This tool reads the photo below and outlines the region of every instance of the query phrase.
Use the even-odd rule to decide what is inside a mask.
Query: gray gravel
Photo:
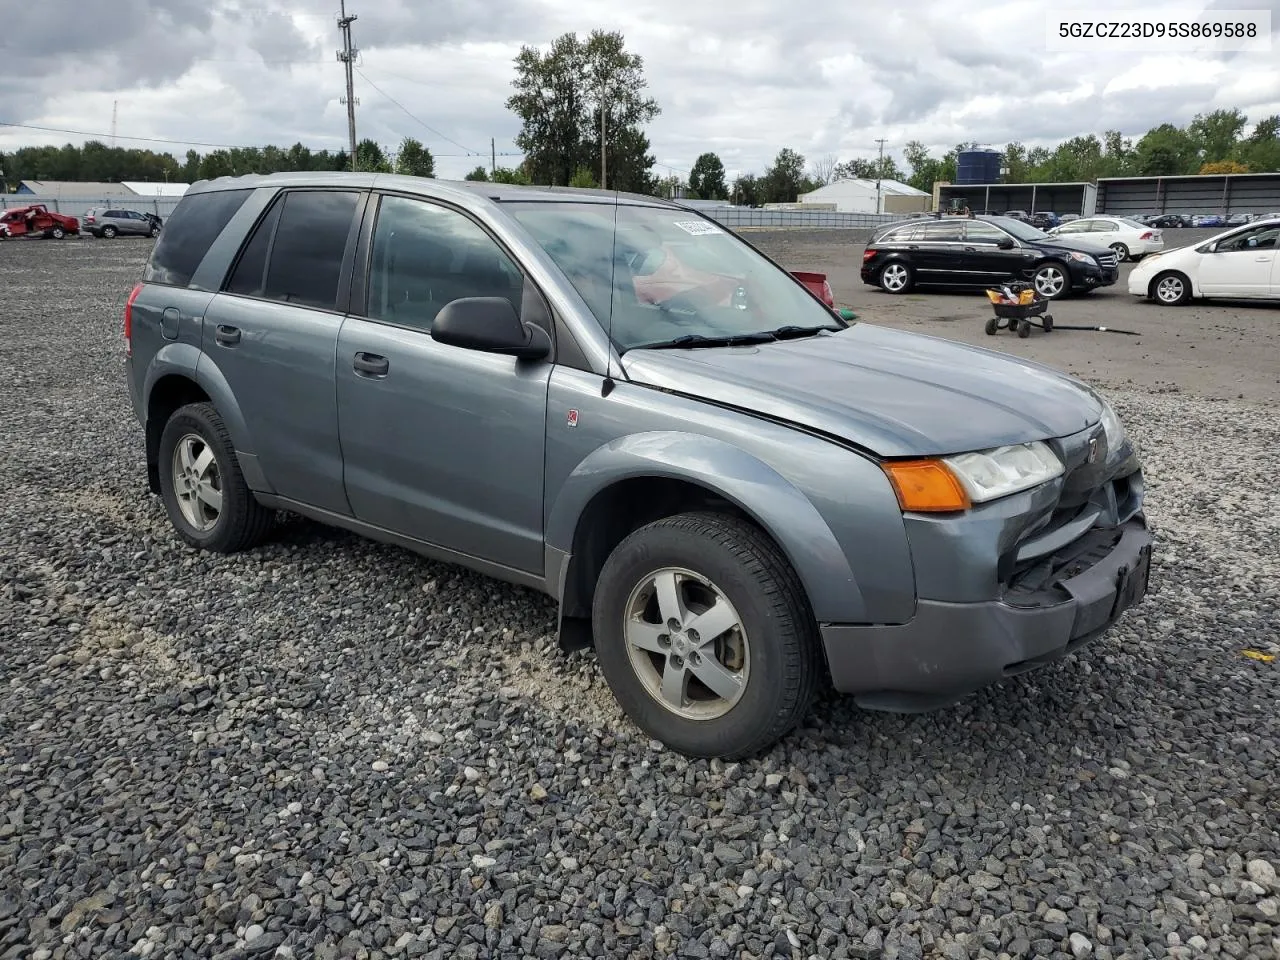
[[[534,594],[295,520],[262,550],[230,559],[198,555],[178,544],[145,484],[140,431],[131,418],[120,370],[119,309],[149,244],[73,241],[2,245],[0,521],[0,959],[83,957],[788,957],[1277,957],[1280,953],[1279,663],[1247,658],[1245,649],[1280,654],[1280,418],[1274,410],[1167,394],[1118,393],[1116,401],[1147,454],[1151,510],[1161,539],[1151,598],[1087,652],[926,717],[885,717],[827,701],[807,726],[760,760],[738,764],[690,762],[654,745],[621,719],[589,655],[565,659],[552,649],[553,606]]]

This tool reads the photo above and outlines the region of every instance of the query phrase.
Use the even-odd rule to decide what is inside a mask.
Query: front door
[[[1216,251],[1203,255],[1199,269],[1199,279],[1202,295],[1207,296],[1254,298],[1269,296],[1277,253],[1277,238],[1280,228],[1269,226],[1245,230],[1220,242]]]
[[[999,245],[1001,241],[1013,241],[1011,237],[991,223],[976,220],[966,221],[964,237],[965,268],[975,281],[985,284],[992,284],[1017,278],[1022,270],[1023,260],[1022,250],[1015,241],[1009,249],[1002,249]]]
[[[355,190],[299,190],[281,192],[251,235],[222,291],[213,299],[205,313],[201,365],[213,364],[238,402],[260,467],[279,496],[337,513],[349,514],[343,487],[334,378],[335,348],[342,323],[343,275],[349,275],[363,195]]]
[[[545,360],[534,362],[437,343],[430,335],[432,322],[444,304],[463,297],[504,296],[529,319],[531,298],[541,296],[499,244],[475,221],[455,210],[423,199],[386,195],[381,198],[371,241],[371,255],[364,302],[355,303],[340,332],[337,356],[337,399],[346,491],[355,517],[375,526],[522,572],[543,572],[543,476],[548,383],[553,364]]]

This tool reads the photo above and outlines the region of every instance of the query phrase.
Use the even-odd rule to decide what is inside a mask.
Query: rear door
[[[442,344],[430,337],[431,323],[444,304],[463,297],[501,296],[509,299],[524,320],[542,325],[554,339],[547,302],[514,259],[479,223],[460,210],[422,198],[383,194],[369,242],[366,295],[355,297],[340,336],[337,355],[337,397],[347,495],[355,517],[367,523],[515,570],[538,573],[543,570],[543,488],[547,395],[552,362],[529,361]]]
[[[205,313],[203,364],[212,363],[228,384],[241,409],[254,453],[269,484],[280,497],[340,514],[350,514],[343,486],[334,379],[335,350],[349,292],[355,242],[367,193],[354,189],[300,189],[282,190],[251,230],[222,288]]]
[[[964,261],[963,240],[963,220],[959,218],[945,218],[922,224],[907,245],[909,250],[912,264],[916,266],[918,281],[933,284],[963,284],[976,282],[976,276]]]

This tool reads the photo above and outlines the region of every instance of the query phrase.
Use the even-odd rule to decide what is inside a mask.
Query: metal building
[[[1099,211],[1114,215],[1132,215],[1174,213],[1188,215],[1228,215],[1243,213],[1263,214],[1280,211],[1280,173],[1257,173],[1253,174],[1220,174],[1130,178],[1100,178],[1097,185]]]
[[[1028,213],[1043,212],[1089,216],[1096,212],[1097,189],[1093,183],[1075,182],[1071,183],[1013,183],[941,184],[938,189],[938,208],[944,210],[967,207],[973,212],[997,214],[1012,210],[1022,210]]]

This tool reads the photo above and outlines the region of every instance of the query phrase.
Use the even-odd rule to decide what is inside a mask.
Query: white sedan
[[[1106,216],[1093,216],[1067,222],[1049,231],[1050,235],[1073,236],[1087,234],[1079,237],[1111,248],[1121,262],[1131,258],[1140,259],[1144,256],[1162,251],[1165,247],[1162,231],[1129,218]]]
[[[1221,233],[1198,245],[1179,248],[1147,258],[1130,271],[1128,282],[1130,294],[1154,300],[1165,305],[1183,305],[1196,298],[1280,299],[1280,218],[1255,221]]]

